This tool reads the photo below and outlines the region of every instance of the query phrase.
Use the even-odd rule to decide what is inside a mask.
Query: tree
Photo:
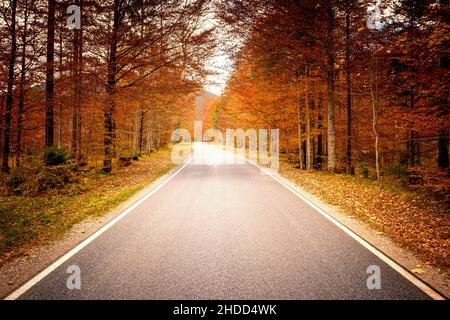
[[[56,0],[48,0],[47,29],[46,73],[46,92],[45,119],[45,143],[46,147],[50,147],[54,145],[54,53],[55,31],[55,16]]]
[[[17,0],[11,0],[10,4],[11,16],[10,32],[11,40],[11,47],[9,59],[7,88],[6,103],[5,126],[3,151],[2,164],[2,171],[8,173],[10,169],[9,166],[10,141],[11,127],[11,116],[13,104],[13,96],[14,74],[14,70],[15,66],[17,45],[16,32],[16,22]]]
[[[72,131],[71,152],[71,156],[75,161],[77,166],[81,158],[81,126],[83,97],[82,94],[83,68],[83,22],[79,28],[74,28],[73,33],[73,53],[72,64],[73,87],[73,101],[75,101],[72,112]],[[83,0],[78,0],[74,3],[80,8],[80,20],[82,20]]]

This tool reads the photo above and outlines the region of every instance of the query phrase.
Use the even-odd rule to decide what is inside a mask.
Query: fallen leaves
[[[410,270],[412,273],[421,275],[426,274],[426,271],[420,268],[415,268]]]

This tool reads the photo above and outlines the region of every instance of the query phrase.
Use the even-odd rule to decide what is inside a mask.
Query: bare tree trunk
[[[290,130],[287,128],[285,131],[285,144],[286,142],[285,150],[286,156],[288,161],[290,157]]]
[[[113,24],[110,42],[109,45],[108,70],[107,79],[107,100],[104,109],[104,152],[103,171],[108,173],[112,171],[112,160],[115,153],[114,148],[114,121],[113,117],[115,110],[115,98],[114,96],[116,84],[117,60],[118,32],[120,22],[119,11],[119,0],[114,0],[114,9]]]
[[[55,26],[55,14],[56,0],[48,0],[48,8],[47,31],[47,45],[46,68],[46,97],[45,120],[45,143],[46,147],[50,147],[54,145],[54,48]]]
[[[441,130],[439,134],[438,147],[438,167],[441,168],[449,168],[449,157],[448,155],[449,151],[448,147],[449,143],[449,136],[445,129]]]
[[[59,76],[60,82],[63,78],[63,47],[62,49],[63,39],[64,19],[62,15],[59,34]],[[58,119],[57,140],[57,144],[58,148],[61,148],[62,142],[62,119],[63,105],[63,101],[60,96],[59,102],[58,113]]]
[[[380,180],[379,159],[379,146],[378,148],[379,140],[379,136],[377,130],[377,108],[374,95],[372,91],[372,113],[373,111],[372,124],[373,131],[375,138],[375,158],[376,172],[377,180]]]
[[[0,115],[0,150],[2,155],[3,153],[3,119],[4,119],[3,115],[4,113],[6,96],[2,94],[1,98]]]
[[[322,168],[323,160],[323,132],[322,134],[323,126],[323,118],[321,112],[321,101],[320,97],[319,97],[317,105],[317,150],[315,164],[316,169],[320,169]]]
[[[448,129],[444,128],[439,130],[438,147],[438,168],[449,168],[449,151],[448,147],[449,143],[449,136]],[[447,97],[448,93],[444,93],[446,96],[442,100],[440,106],[441,110],[438,117],[446,117],[449,112],[448,99]]]
[[[371,83],[370,87],[371,91],[372,113],[373,114],[372,119],[372,127],[375,138],[375,163],[377,180],[380,181],[379,154],[379,135],[377,130],[378,116],[378,57],[376,57],[375,84],[375,94],[374,91],[373,75],[371,75]]]
[[[28,22],[28,1],[25,1],[24,6],[24,25],[22,33],[22,39],[21,66],[21,70],[19,88],[18,114],[17,127],[16,157],[16,167],[21,167],[22,147],[22,128],[23,124],[24,102],[26,92],[25,85],[25,75],[26,49],[27,32]]]
[[[139,123],[138,132],[138,150],[140,156],[142,153],[143,140],[144,122],[145,110],[141,107],[139,111],[140,111]]]
[[[157,136],[156,147],[159,151],[161,139],[161,133],[159,129],[157,132]]]
[[[150,154],[152,149],[153,137],[152,130],[152,121],[150,117],[148,117],[148,127],[147,142],[146,151],[147,149],[147,154]]]
[[[303,147],[304,137],[304,132],[303,128],[304,116],[301,106],[301,102],[299,97],[298,102],[297,114],[298,116],[298,138],[299,158],[299,167],[301,171],[305,168],[304,157]]]
[[[313,168],[313,136],[312,134],[313,128],[312,124],[313,122],[311,118],[312,116],[311,108],[312,104],[309,85],[308,73],[308,69],[306,69],[305,86],[305,105],[306,113],[305,111],[306,143],[306,170],[311,171]]]
[[[73,66],[74,70],[73,74],[74,78],[74,98],[75,104],[73,108],[72,121],[72,146],[71,150],[72,156],[75,159],[77,167],[81,159],[81,111],[83,98],[81,94],[81,90],[83,74],[82,57],[83,50],[82,45],[82,24],[79,29],[74,29],[73,46],[74,50],[73,55]],[[82,10],[81,8],[82,4],[82,0],[77,0],[76,3],[80,8],[80,14],[82,14]]]
[[[334,96],[335,75],[334,68],[335,59],[334,54],[334,35],[333,37],[334,29],[334,10],[332,1],[328,0],[327,3],[327,37],[325,45],[325,49],[327,56],[327,127],[327,154],[328,170],[333,172],[336,171],[336,141],[334,119],[335,121],[334,110],[335,105]]]
[[[352,122],[351,115],[352,117],[351,108],[351,79],[350,56],[350,4],[348,0],[346,2],[346,63],[346,75],[347,97],[347,130],[346,153],[346,174],[353,174],[352,157],[352,133],[351,126]]]
[[[410,124],[408,129],[407,132],[407,147],[408,165],[410,166],[414,166],[418,165],[418,151],[417,132],[412,129],[412,125]],[[415,98],[414,87],[411,87],[411,89],[409,99],[410,97],[409,106],[409,111],[411,112],[414,110],[415,106]]]
[[[444,127],[439,130],[438,147],[438,168],[449,168],[449,132],[448,128]],[[439,117],[444,117],[448,116],[449,112],[449,95],[448,91],[444,91],[441,99],[439,109],[440,107]],[[440,66],[443,70],[447,70],[450,63],[448,52],[443,54],[440,58]],[[449,22],[449,14],[448,10],[443,10],[442,21],[447,26]],[[439,5],[444,8],[448,7],[449,1],[447,0],[441,0]]]
[[[11,17],[12,17],[10,26],[11,30],[11,48],[9,60],[8,75],[7,90],[6,105],[5,124],[4,141],[2,161],[2,171],[9,173],[10,170],[9,165],[10,143],[11,120],[11,116],[13,103],[13,96],[14,74],[14,69],[16,57],[16,48],[17,44],[16,37],[16,18],[17,0],[11,0]]]

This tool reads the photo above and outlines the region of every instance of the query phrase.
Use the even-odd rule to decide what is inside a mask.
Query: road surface
[[[111,227],[20,296],[19,299],[429,299],[425,293],[285,187],[268,175],[263,175],[258,168],[249,164],[224,164],[221,157],[224,151],[208,146],[202,146],[211,163],[200,164],[193,161],[156,192]],[[367,268],[372,265],[380,266],[381,289],[369,290],[367,286]],[[66,283],[68,277],[67,268],[71,265],[79,266],[81,274],[81,289],[68,289]]]

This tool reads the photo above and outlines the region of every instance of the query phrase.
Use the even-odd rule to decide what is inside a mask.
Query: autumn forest
[[[1,0],[0,7],[0,101],[1,212],[10,212],[0,219],[0,263],[19,256],[42,241],[51,240],[97,210],[106,211],[149,182],[172,168],[167,151],[176,141],[171,141],[173,131],[178,128],[193,130],[194,121],[203,120],[203,129],[252,128],[278,129],[282,174],[299,179],[297,183],[329,202],[337,198],[346,211],[361,207],[358,215],[435,265],[448,270],[448,231],[448,206],[450,202],[449,139],[449,50],[450,32],[448,0],[133,0]],[[391,211],[379,202],[373,207],[363,199],[345,204],[348,189],[341,189],[344,179],[359,179],[355,198],[385,199],[398,196],[381,192],[398,188],[406,192]],[[414,221],[404,210],[413,195],[433,202],[413,209],[418,212]],[[405,231],[389,217],[398,213],[409,228]],[[71,212],[81,203],[89,204],[82,213]],[[229,66],[214,66],[218,56],[221,61],[230,61]],[[423,211],[433,207],[438,214]],[[104,194],[101,204],[94,204]]]
[[[448,168],[448,9],[446,1],[383,1],[378,5],[372,1],[228,1],[224,2],[194,1],[186,4],[180,1],[112,1],[108,3],[85,1],[74,3],[82,8],[80,28],[67,28],[69,2],[17,0],[2,3],[2,93],[2,172],[8,172],[35,157],[46,147],[64,147],[77,162],[103,156],[103,169],[110,172],[112,159],[125,152],[147,152],[170,139],[170,132],[178,126],[192,127],[194,101],[208,72],[206,62],[218,45],[234,47],[235,66],[223,96],[206,113],[212,127],[276,127],[282,131],[282,144],[289,154],[297,153],[301,169],[322,169],[352,173],[359,162],[375,168],[379,177],[380,168],[390,166]],[[220,24],[226,25],[226,36],[217,37],[213,26],[206,21],[214,12]],[[231,36],[240,43],[225,43]]]

